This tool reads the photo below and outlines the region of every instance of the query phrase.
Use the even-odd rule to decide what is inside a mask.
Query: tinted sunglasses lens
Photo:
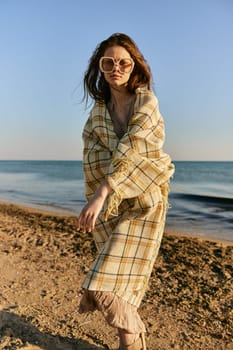
[[[126,59],[121,59],[119,62],[120,71],[123,73],[127,73],[131,72],[133,65],[133,61],[129,58],[124,58]]]
[[[105,58],[104,56],[101,60],[101,70],[104,72],[112,72],[114,67],[114,63],[113,59],[109,58]]]

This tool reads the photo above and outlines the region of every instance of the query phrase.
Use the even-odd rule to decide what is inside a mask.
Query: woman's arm
[[[155,192],[158,187],[163,187],[167,185],[174,172],[174,165],[172,164],[170,156],[163,151],[163,147],[165,135],[164,126],[164,122],[159,110],[157,99],[149,96],[146,102],[142,104],[141,108],[137,112],[130,121],[128,131],[119,142],[113,154],[113,158],[108,171],[107,181],[112,189],[112,192],[109,197],[109,202],[108,209],[105,216],[106,221],[109,215],[117,215],[117,208],[123,199],[127,199],[137,197],[145,193]]]
[[[77,219],[77,229],[80,230],[85,233],[90,232],[94,229],[96,220],[103,206],[105,201],[112,189],[111,188],[107,181],[103,181],[99,188],[98,188],[89,202],[85,205]]]

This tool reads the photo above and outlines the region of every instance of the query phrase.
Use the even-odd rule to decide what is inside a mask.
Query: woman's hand
[[[106,181],[104,181],[97,190],[90,201],[85,205],[77,219],[77,230],[82,230],[83,233],[90,232],[94,229],[96,221],[103,206],[106,198],[111,191],[111,188]]]
[[[103,206],[104,202],[104,198],[98,197],[96,198],[92,198],[85,206],[82,210],[78,218],[77,219],[77,230],[80,230],[85,233],[87,232],[91,232],[94,228],[96,220]]]

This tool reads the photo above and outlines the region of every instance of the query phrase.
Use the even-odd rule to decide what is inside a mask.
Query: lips
[[[112,74],[111,77],[113,79],[120,79],[121,77],[121,75],[116,74]]]

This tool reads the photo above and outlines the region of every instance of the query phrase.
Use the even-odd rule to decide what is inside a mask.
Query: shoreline
[[[51,350],[102,350],[117,348],[118,340],[115,330],[107,325],[100,313],[84,315],[77,312],[81,296],[81,284],[96,254],[96,249],[90,234],[84,234],[76,231],[75,215],[59,214],[4,202],[0,202],[0,335],[0,349]],[[231,306],[232,300],[233,257],[233,245],[207,240],[187,235],[165,232],[152,273],[149,286],[139,310],[147,330],[146,338],[149,349],[172,350],[197,350],[228,350],[232,349],[233,318]]]
[[[70,210],[66,210],[63,208],[57,209],[59,208],[55,208],[52,211],[52,207],[47,206],[49,207],[44,206],[25,204],[21,203],[21,204],[11,202],[0,200],[0,206],[10,206],[27,211],[28,211],[35,214],[40,214],[44,215],[61,217],[74,218],[79,214],[74,212]],[[170,229],[165,227],[165,229],[164,234],[177,236],[179,237],[192,238],[196,238],[200,240],[215,242],[220,244],[227,245],[233,245],[233,240],[222,239],[213,237],[210,236],[212,235],[206,235],[190,232],[187,230],[181,232],[181,231],[174,229]]]

